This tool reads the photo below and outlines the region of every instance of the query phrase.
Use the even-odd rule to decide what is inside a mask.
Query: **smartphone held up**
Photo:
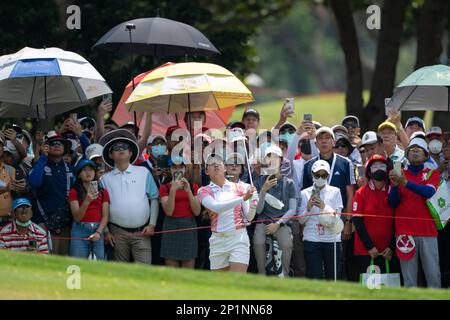
[[[289,98],[286,98],[283,107],[283,111],[288,117],[292,117],[292,116],[295,112],[295,102],[293,97]]]

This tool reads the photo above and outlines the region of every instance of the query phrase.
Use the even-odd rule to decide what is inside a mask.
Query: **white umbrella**
[[[48,118],[68,111],[89,103],[89,99],[113,92],[104,79],[94,67],[85,59],[76,53],[56,48],[37,49],[26,47],[16,53],[0,57],[0,117],[9,118],[23,117],[38,118]]]

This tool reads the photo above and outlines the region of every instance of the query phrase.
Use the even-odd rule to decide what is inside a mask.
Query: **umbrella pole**
[[[188,92],[188,128],[190,137],[191,145],[191,152],[193,149],[193,135],[191,121],[191,112],[190,99],[190,95]]]
[[[450,86],[447,86],[448,90],[448,108],[447,112],[450,112]]]
[[[44,76],[44,113],[47,109],[47,89],[46,76]],[[38,120],[39,118],[39,112],[38,114]]]
[[[132,81],[132,88],[134,92],[135,86],[135,85],[133,73],[133,58],[132,43],[133,45],[132,38],[132,30],[136,29],[136,27],[135,25],[130,23],[131,24],[126,24],[126,29],[129,33],[130,53],[130,69]],[[135,135],[137,139],[138,137],[137,116],[136,111],[133,111],[134,117],[135,131]]]

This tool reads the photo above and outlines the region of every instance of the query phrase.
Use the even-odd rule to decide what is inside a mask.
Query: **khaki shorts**
[[[227,232],[213,233],[209,240],[210,248],[210,253],[209,257],[211,270],[220,269],[227,267],[232,263],[239,263],[247,265],[249,264],[250,252],[250,243],[246,228],[242,228],[235,231]]]

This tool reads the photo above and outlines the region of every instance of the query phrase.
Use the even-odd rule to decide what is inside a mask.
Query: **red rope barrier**
[[[397,217],[394,215],[390,216],[384,215],[369,214],[353,213],[347,213],[336,213],[339,215],[361,217],[383,218],[398,219],[412,220],[429,221],[448,221],[444,219],[425,218],[405,217]],[[179,229],[169,230],[157,231],[152,235],[175,233],[180,232],[184,232],[197,230],[210,229],[212,226],[198,226],[198,227]],[[308,217],[324,215],[333,214],[333,212],[328,213],[323,211],[322,213],[312,214],[312,213],[299,216],[297,215],[290,216],[283,218],[284,219],[292,219]],[[125,234],[124,235],[114,234],[112,238],[123,238],[139,236],[144,236],[140,231],[135,233]],[[82,240],[89,241],[89,238],[69,237],[51,236],[52,239],[63,240]],[[274,222],[282,219],[280,216],[280,218],[254,220],[249,223],[253,224],[264,222]]]

